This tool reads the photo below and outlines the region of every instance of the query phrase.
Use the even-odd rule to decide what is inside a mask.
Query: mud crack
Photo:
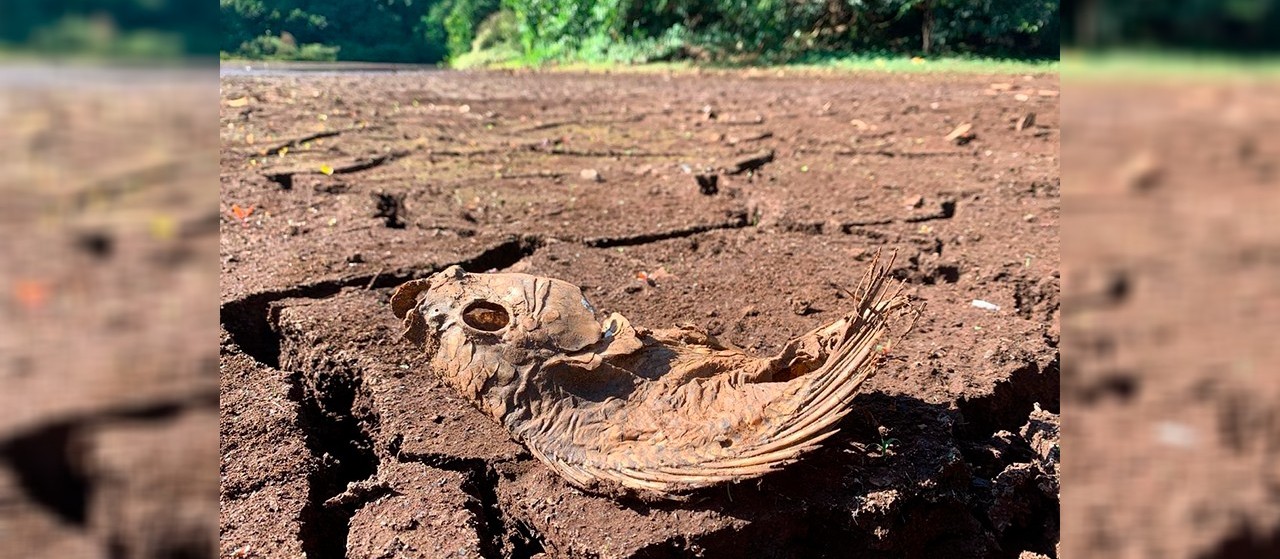
[[[963,438],[980,439],[1000,430],[1016,431],[1037,403],[1052,413],[1058,413],[1060,403],[1059,386],[1061,373],[1059,356],[1055,353],[1053,359],[1042,368],[1035,360],[1028,360],[1010,374],[1008,379],[996,385],[990,394],[975,398],[962,398],[956,404],[965,421],[961,426]]]
[[[393,452],[402,462],[418,462],[434,468],[462,473],[466,477],[461,489],[474,499],[469,507],[476,517],[482,557],[489,559],[505,558],[528,559],[544,552],[544,538],[525,522],[509,517],[500,505],[497,493],[500,475],[497,469],[498,464],[492,464],[477,458],[464,458],[438,453],[417,453],[401,452],[396,448]]]
[[[408,156],[413,152],[409,150],[399,150],[374,157],[356,160],[347,164],[331,168],[326,171],[306,169],[296,169],[265,172],[264,176],[269,180],[277,184],[284,190],[291,190],[293,186],[293,179],[295,175],[323,173],[333,175],[348,174],[360,172],[378,167]]]
[[[363,376],[356,368],[335,367],[326,371],[296,372],[290,375],[290,398],[298,402],[298,423],[304,432],[305,444],[317,462],[308,475],[308,499],[301,513],[300,541],[307,556],[314,559],[345,558],[351,518],[370,496],[377,494],[377,482],[367,482],[377,474],[378,461],[367,426],[377,423],[377,417],[357,418],[357,408],[366,416],[372,414],[363,386]]]
[[[1212,551],[1201,556],[1204,559],[1241,559],[1259,557],[1273,557],[1280,556],[1280,528],[1276,529],[1269,534],[1247,527],[1238,532],[1233,536],[1221,542],[1217,548]]]
[[[220,321],[234,343],[245,353],[257,361],[273,368],[280,367],[280,337],[275,328],[277,302],[288,299],[324,299],[335,295],[345,288],[358,287],[369,289],[394,287],[410,280],[429,276],[450,266],[457,265],[470,272],[481,272],[509,267],[534,252],[542,243],[541,239],[531,236],[512,238],[484,251],[470,259],[409,269],[404,269],[325,280],[284,289],[261,292],[222,304],[220,308]]]
[[[71,525],[82,526],[87,524],[89,503],[97,482],[81,463],[82,447],[88,432],[97,427],[123,421],[153,421],[163,423],[191,410],[217,407],[218,392],[202,391],[188,396],[167,400],[145,402],[140,404],[53,420],[0,441],[0,461],[8,464],[15,473],[26,496],[56,517]]]
[[[598,237],[583,239],[582,244],[594,248],[608,248],[639,245],[677,238],[682,238],[717,230],[738,229],[750,226],[746,213],[734,213],[727,221],[717,224],[704,224],[666,231],[614,237]]]

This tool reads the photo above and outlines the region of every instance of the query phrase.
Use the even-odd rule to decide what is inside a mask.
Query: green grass
[[[809,63],[790,64],[783,67],[806,68],[856,72],[921,73],[1013,74],[1055,73],[1059,71],[1059,62],[1055,60],[1025,60],[967,57],[934,57],[928,58],[901,56],[851,56]]]
[[[490,57],[481,52],[459,58],[452,65],[459,68],[475,68],[508,69],[531,68],[577,72],[632,72],[711,71],[756,68],[760,69],[852,73],[860,72],[897,73],[1033,74],[1058,72],[1060,64],[1057,60],[1030,61],[968,57],[947,57],[925,58],[896,55],[873,56],[858,55],[775,65],[730,64],[720,63],[697,64],[689,62],[667,62],[632,64],[593,61],[549,63],[540,65],[531,65],[517,58]]]
[[[55,67],[92,68],[96,67],[109,68],[144,68],[167,69],[213,66],[216,61],[211,57],[204,58],[200,57],[156,56],[134,55],[127,56],[96,53],[79,53],[55,54],[17,49],[0,49],[0,65],[41,65]]]
[[[474,51],[466,53],[449,62],[449,66],[458,69],[485,68],[505,68],[510,69],[520,67],[516,62],[520,55],[518,51],[510,47],[500,46],[495,48],[478,51]]]
[[[1062,59],[1061,70],[1062,78],[1077,81],[1119,81],[1123,82],[1160,80],[1205,81],[1215,81],[1241,79],[1265,79],[1270,80],[1280,78],[1280,55],[1249,56],[1217,53],[1141,50],[1118,50],[1107,52],[1064,51]]]

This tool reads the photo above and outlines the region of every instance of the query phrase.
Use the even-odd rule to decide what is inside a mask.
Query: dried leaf
[[[233,204],[230,210],[233,216],[234,216],[245,225],[248,225],[247,218],[255,211],[255,206],[251,205],[245,208],[237,204]]]
[[[49,297],[50,288],[46,283],[36,280],[21,280],[16,282],[13,288],[13,294],[14,298],[21,306],[29,311],[39,310],[45,306]]]

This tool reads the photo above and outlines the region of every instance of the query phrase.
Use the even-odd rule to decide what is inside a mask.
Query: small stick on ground
[[[774,160],[775,154],[773,150],[769,149],[748,156],[735,162],[733,165],[725,170],[725,174],[732,175],[742,174],[749,171],[753,171],[762,167],[766,164]]]
[[[365,291],[372,289],[375,284],[377,280],[384,271],[386,267],[380,267],[372,277],[364,288]]]

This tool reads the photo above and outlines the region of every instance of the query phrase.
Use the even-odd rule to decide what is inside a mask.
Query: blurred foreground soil
[[[215,303],[217,234],[216,193],[210,187],[217,142],[211,108],[217,102],[210,73],[127,72],[0,68],[0,309],[0,512],[0,557],[93,558],[212,557],[217,548],[212,529],[216,522],[217,364]]]
[[[1063,383],[1063,474],[1068,481],[1063,502],[1063,554],[1073,557],[1235,558],[1280,556],[1280,376],[1274,371],[1280,349],[1275,340],[1280,323],[1280,190],[1280,138],[1274,133],[1280,114],[1280,85],[1274,81],[1178,79],[1166,81],[1069,82],[1063,104],[1064,231],[1063,236],[1063,338],[1067,355]]]

